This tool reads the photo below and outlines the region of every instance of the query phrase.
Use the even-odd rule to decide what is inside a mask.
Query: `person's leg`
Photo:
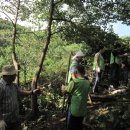
[[[113,65],[111,65],[110,72],[110,85],[114,85],[114,82],[113,84],[114,80],[114,69]]]
[[[124,71],[124,85],[127,86],[128,82],[128,77],[129,73],[128,68],[125,68]]]
[[[118,88],[120,84],[119,85],[120,73],[120,67],[117,63],[117,65],[115,69],[115,88]]]
[[[68,126],[67,130],[74,130],[75,120],[75,119],[71,114],[69,118]]]
[[[71,115],[70,118],[68,128],[67,130],[83,130],[83,126],[82,121],[83,123],[83,117],[76,117]]]
[[[121,84],[124,83],[124,68],[121,68],[120,71],[120,80]]]
[[[79,125],[77,130],[83,130],[83,117],[79,117],[77,121],[79,122],[77,122]]]
[[[69,109],[66,114],[67,114],[66,117],[66,127],[67,129],[69,124],[71,112],[70,111],[70,107]]]
[[[70,118],[71,112],[70,111],[71,99],[71,95],[69,95],[67,100],[66,107],[66,128],[68,128],[68,126]]]
[[[110,72],[111,70],[110,75],[110,86],[115,87],[117,86],[117,65],[116,64],[112,64],[111,67],[111,68]]]
[[[96,74],[96,77],[95,82],[93,88],[93,93],[96,92],[98,93],[98,87],[100,83],[102,72],[98,72],[100,73],[96,72],[95,76]]]
[[[99,80],[100,80],[99,73],[97,72],[95,72],[95,76],[96,76],[95,82],[93,87],[93,91],[92,89],[93,93],[95,92],[98,92],[98,88]]]

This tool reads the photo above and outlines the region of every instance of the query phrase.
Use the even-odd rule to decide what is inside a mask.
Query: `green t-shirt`
[[[93,65],[93,70],[96,70],[96,56],[98,56],[98,64],[101,70],[104,70],[105,69],[105,65],[103,56],[102,56],[99,52],[95,54]]]
[[[120,64],[120,58],[117,56],[114,57],[113,53],[111,53],[110,58],[110,64],[111,64],[115,63]]]
[[[66,91],[70,93],[72,95],[71,99],[71,103],[70,108],[72,115],[78,117],[84,117],[86,115],[87,109],[87,99],[90,88],[90,86],[89,81],[83,78],[78,78],[74,79],[72,82],[71,80],[69,84],[66,88]]]

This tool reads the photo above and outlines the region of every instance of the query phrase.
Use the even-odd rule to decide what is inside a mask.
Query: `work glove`
[[[0,120],[0,130],[5,130],[7,125],[6,124],[4,120]]]

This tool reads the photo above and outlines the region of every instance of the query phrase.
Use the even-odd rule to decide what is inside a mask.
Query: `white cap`
[[[82,50],[78,51],[74,57],[72,58],[73,60],[77,58],[78,57],[84,57],[86,55],[81,51]]]

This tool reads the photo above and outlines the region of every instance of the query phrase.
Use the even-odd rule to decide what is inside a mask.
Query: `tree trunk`
[[[17,0],[16,11],[15,20],[13,24],[13,31],[12,44],[12,57],[13,63],[15,67],[16,70],[18,71],[15,82],[19,85],[19,71],[20,67],[17,60],[16,52],[15,47],[16,39],[17,29],[17,25],[18,13],[20,6],[20,0]]]
[[[42,69],[43,63],[45,59],[46,54],[48,49],[48,46],[50,42],[51,36],[51,27],[53,19],[52,16],[53,16],[54,6],[54,0],[51,0],[50,11],[50,17],[48,22],[47,37],[46,41],[45,46],[43,49],[41,57],[40,62],[36,70],[36,72],[32,81],[32,89],[36,89],[37,87],[38,80],[40,75],[40,73]],[[37,97],[38,96],[34,95],[32,97],[32,112],[35,113],[33,114],[37,116],[38,112],[38,108]]]

